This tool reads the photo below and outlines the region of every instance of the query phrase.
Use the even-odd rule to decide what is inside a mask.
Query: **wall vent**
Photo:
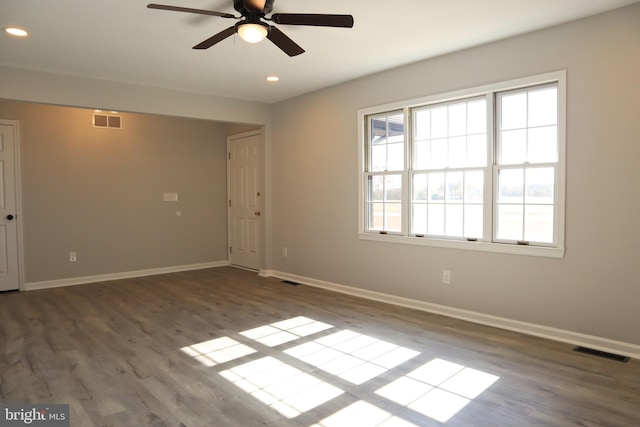
[[[97,112],[93,116],[93,126],[99,128],[122,129],[122,116],[114,114],[109,113]]]
[[[631,358],[624,356],[620,355],[606,352],[599,350],[589,348],[580,346],[578,346],[573,349],[573,351],[581,353],[595,356],[612,360],[627,363]]]

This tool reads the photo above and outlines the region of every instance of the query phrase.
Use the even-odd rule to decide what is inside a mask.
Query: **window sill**
[[[399,235],[359,232],[358,236],[360,240],[374,241],[387,243],[402,244],[453,249],[457,249],[488,252],[544,257],[562,259],[565,251],[563,248],[558,248],[534,246],[524,246],[477,241],[473,242],[469,241],[448,240],[440,239],[403,236]]]

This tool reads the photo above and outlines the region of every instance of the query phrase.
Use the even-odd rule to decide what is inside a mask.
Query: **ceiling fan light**
[[[257,43],[263,40],[267,36],[268,32],[268,28],[264,25],[252,23],[246,23],[238,26],[237,30],[238,34],[241,38],[247,42],[252,43]]]

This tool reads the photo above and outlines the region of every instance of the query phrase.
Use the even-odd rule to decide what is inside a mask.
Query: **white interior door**
[[[16,202],[15,156],[16,138],[16,125],[0,121],[0,291],[14,290],[19,289],[18,248]]]
[[[250,269],[257,270],[261,268],[262,252],[262,175],[261,171],[262,159],[262,132],[255,131],[227,137],[228,159],[228,215],[229,257],[230,264]]]

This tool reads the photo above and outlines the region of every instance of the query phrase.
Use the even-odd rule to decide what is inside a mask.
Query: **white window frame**
[[[552,72],[521,78],[404,101],[360,109],[357,111],[358,129],[358,236],[360,240],[434,247],[558,258],[563,258],[565,251],[565,207],[566,131],[566,70]],[[556,182],[554,234],[555,242],[553,246],[535,246],[499,243],[489,240],[470,241],[444,238],[422,237],[408,235],[411,205],[409,201],[409,188],[408,178],[403,181],[403,232],[398,234],[384,234],[367,230],[365,209],[367,197],[366,168],[367,120],[369,116],[395,110],[403,110],[405,117],[405,160],[409,162],[412,142],[411,117],[411,108],[475,97],[485,96],[487,101],[488,170],[495,169],[496,132],[494,124],[496,111],[495,98],[497,93],[521,88],[551,83],[558,84],[558,158]],[[495,175],[489,171],[485,184],[485,206],[484,225],[489,228],[489,234],[493,237],[495,200]],[[410,163],[406,163],[404,174],[406,177],[411,174]]]
[[[465,172],[474,170],[478,170],[482,171],[485,177],[489,177],[491,173],[491,147],[487,147],[487,154],[484,166],[477,165],[473,166],[446,166],[441,168],[414,169],[409,169],[409,183],[412,184],[412,177],[417,174],[438,172],[442,173],[455,172]],[[411,119],[415,117],[414,112],[422,110],[424,106],[428,108],[439,107],[446,107],[449,105],[480,100],[484,100],[487,109],[492,105],[486,96],[474,96],[459,98],[451,101],[432,103],[417,107],[410,107]],[[410,233],[408,236],[432,239],[455,240],[459,240],[463,237],[435,236],[423,234]],[[483,227],[484,231],[490,229],[486,222],[487,215],[491,217],[491,207],[489,203],[486,203],[486,196],[483,199],[483,217],[485,220]],[[410,130],[411,134],[407,143],[410,144],[410,149],[415,146],[416,123],[414,121]],[[485,178],[485,188],[483,190],[483,194],[491,194],[486,192],[492,190],[486,186],[491,180]],[[416,158],[415,153],[411,153],[412,163],[410,166],[415,166],[412,160]],[[413,201],[409,199],[409,208],[413,208]],[[448,203],[444,200],[445,210]],[[409,193],[413,189],[409,186]],[[485,134],[489,133],[487,128]],[[411,211],[410,214],[409,220],[411,220]],[[465,203],[460,204],[464,207]],[[487,138],[488,142],[491,139]]]
[[[404,160],[403,158],[404,168],[401,170],[370,171],[365,172],[366,177],[375,176],[379,176],[386,177],[390,175],[400,175],[402,188],[401,195],[401,204],[403,208],[407,205],[408,191],[408,168],[409,160],[406,154],[410,151],[407,148],[406,131],[404,137]],[[397,114],[403,114],[403,126],[405,130],[409,122],[404,111],[400,109],[393,111],[384,111],[373,114],[367,115],[365,122],[365,138],[370,138],[369,132],[371,120],[377,117],[386,116]],[[403,218],[401,218],[401,229],[399,232],[390,230],[376,231],[380,234],[384,234],[397,235],[401,236],[406,234],[408,225],[406,218],[406,214],[403,210]],[[368,167],[370,153],[365,151],[364,155],[365,169]],[[366,178],[365,179],[365,187],[364,191],[365,203],[365,207],[368,203],[367,194],[368,187]],[[369,218],[365,214],[365,221]],[[364,229],[368,228],[365,222]]]

